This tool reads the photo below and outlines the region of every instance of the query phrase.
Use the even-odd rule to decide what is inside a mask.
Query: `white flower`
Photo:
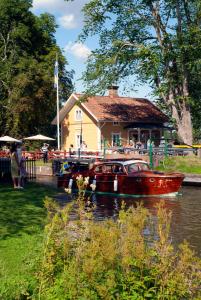
[[[96,185],[95,184],[91,184],[90,186],[93,192],[94,191],[96,190]]]
[[[71,194],[72,193],[72,189],[70,188],[65,188],[65,192],[68,192],[66,193]]]
[[[84,180],[84,184],[87,185],[89,184],[89,177],[85,177]]]

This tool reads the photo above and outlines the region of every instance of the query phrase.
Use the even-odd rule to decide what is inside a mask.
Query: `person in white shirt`
[[[46,163],[48,162],[48,150],[49,144],[44,143],[42,148],[41,149],[41,150],[43,154],[43,162]]]

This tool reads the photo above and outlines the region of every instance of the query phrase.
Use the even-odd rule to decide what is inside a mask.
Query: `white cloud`
[[[55,0],[33,0],[33,11],[40,11],[47,12],[52,14],[56,14],[61,16],[58,20],[59,22],[64,28],[71,29],[82,25],[83,15],[81,11],[83,7],[89,0],[77,0],[73,1]]]
[[[65,8],[66,4],[64,1],[65,0],[33,0],[33,9],[35,10],[40,9],[44,10],[43,9],[49,12],[54,12],[59,10],[63,8]]]
[[[64,50],[69,53],[80,59],[82,59],[86,60],[91,53],[91,51],[87,46],[80,42],[76,42],[76,43],[69,42],[66,46]]]
[[[68,14],[70,15],[65,15],[59,18],[58,20],[60,25],[65,28],[67,29],[71,29],[76,28],[78,24],[77,23],[75,17],[75,15],[73,14]]]

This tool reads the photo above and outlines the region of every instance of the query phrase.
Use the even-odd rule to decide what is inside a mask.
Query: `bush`
[[[169,237],[170,215],[164,208],[163,202],[158,207],[157,218],[153,221],[147,210],[140,205],[135,208],[125,209],[124,204],[117,220],[110,219],[100,222],[94,220],[90,203],[83,202],[83,197],[79,197],[77,202],[69,204],[62,209],[53,201],[46,199],[45,204],[48,211],[48,223],[45,230],[46,235],[43,260],[38,275],[38,299],[84,299],[94,300],[99,299],[165,299],[201,299],[201,260],[195,256],[187,243],[183,243],[176,251],[172,245]],[[71,220],[72,211],[77,213],[77,220]]]

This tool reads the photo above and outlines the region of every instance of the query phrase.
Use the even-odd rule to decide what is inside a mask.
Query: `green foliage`
[[[0,129],[1,134],[9,134],[18,137],[22,137],[22,135],[30,135],[38,132],[42,132],[47,135],[53,132],[53,128],[49,126],[56,112],[56,107],[55,103],[56,93],[53,87],[54,65],[57,52],[59,59],[59,65],[60,87],[61,101],[68,96],[72,89],[72,73],[66,71],[65,67],[67,62],[60,49],[56,43],[54,35],[57,28],[54,17],[46,13],[36,17],[30,10],[33,1],[21,0],[2,0],[0,3],[0,26],[1,30],[0,37]]]
[[[200,65],[201,57],[200,51],[201,41],[200,18],[200,0],[189,1],[183,0],[172,1],[166,0],[160,1],[148,0],[109,0],[103,1],[91,0],[84,7],[84,26],[82,34],[80,38],[84,40],[92,35],[99,36],[99,47],[93,51],[88,60],[87,69],[83,77],[86,84],[86,93],[89,94],[104,92],[107,87],[119,81],[123,81],[125,85],[132,82],[134,86],[137,80],[132,80],[132,75],[141,83],[148,82],[153,87],[154,93],[157,98],[157,104],[169,113],[179,130],[179,134],[184,141],[191,140],[192,130],[189,109],[192,109],[194,128],[200,131],[200,117],[198,111],[201,105],[200,90]],[[188,136],[181,130],[185,122],[186,115],[189,120],[188,131]]]
[[[186,243],[182,244],[178,250],[174,249],[170,242],[169,233],[171,216],[164,208],[162,203],[158,206],[157,221],[153,223],[147,210],[140,205],[136,208],[125,210],[123,206],[116,221],[111,219],[96,223],[92,218],[92,212],[89,213],[85,203],[72,203],[61,209],[56,203],[48,200],[45,204],[48,210],[49,223],[46,227],[46,237],[43,248],[44,255],[40,266],[38,295],[39,299],[89,299],[93,300],[98,299],[165,299],[200,299],[201,277],[201,260],[195,257],[193,252]],[[70,216],[78,205],[78,220],[72,220]],[[149,232],[149,236],[145,235],[145,230]],[[83,212],[80,214],[80,207]]]

